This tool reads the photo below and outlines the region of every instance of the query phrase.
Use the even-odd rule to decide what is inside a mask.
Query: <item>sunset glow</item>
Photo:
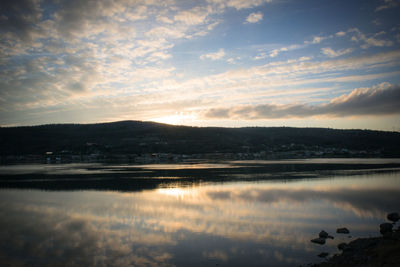
[[[194,117],[189,115],[176,114],[174,115],[166,116],[158,118],[150,119],[150,121],[158,122],[163,123],[175,125],[181,125],[188,124],[188,121],[195,119]]]

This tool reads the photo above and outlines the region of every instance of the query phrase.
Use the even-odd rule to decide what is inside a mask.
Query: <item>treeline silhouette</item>
[[[266,151],[283,149],[307,149],[311,147],[318,148],[338,148],[371,151],[379,150],[382,156],[393,157],[400,156],[400,133],[392,132],[365,130],[343,130],[324,128],[261,127],[226,128],[220,127],[199,127],[177,126],[151,122],[131,121],[119,121],[121,122],[90,124],[54,124],[35,126],[13,127],[0,127],[0,152],[2,156],[11,155],[44,154],[49,151],[58,153],[63,151],[82,154],[95,152],[120,154],[163,153],[191,154],[212,153],[233,153]]]

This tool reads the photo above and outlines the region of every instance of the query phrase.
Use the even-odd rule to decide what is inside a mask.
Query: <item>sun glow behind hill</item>
[[[188,125],[192,124],[190,122],[194,121],[196,118],[196,117],[191,115],[175,114],[176,115],[171,115],[157,118],[151,119],[149,120],[151,121],[168,124],[175,125]]]

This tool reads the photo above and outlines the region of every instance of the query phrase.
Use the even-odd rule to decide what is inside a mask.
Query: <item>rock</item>
[[[350,246],[346,246],[343,250],[343,253],[353,253],[355,250],[355,248]]]
[[[342,243],[338,244],[337,248],[340,250],[345,250],[346,249],[348,245],[345,243]]]
[[[318,257],[322,258],[326,258],[329,254],[330,253],[323,252],[319,254]]]
[[[312,239],[311,242],[316,243],[321,245],[325,244],[326,240],[325,242],[325,238],[314,238],[316,239]]]
[[[389,223],[384,223],[380,224],[380,232],[383,236],[385,233],[389,233],[392,232],[393,226],[393,224]]]
[[[345,234],[349,234],[350,232],[347,228],[343,227],[344,228],[338,228],[336,231],[336,233]]]
[[[322,230],[319,234],[319,237],[322,238],[328,238],[329,235],[328,234],[326,231]]]
[[[330,235],[329,234],[327,238],[334,239],[334,237]]]
[[[392,234],[394,233],[391,232],[385,232],[382,234],[384,239],[391,239],[392,238]]]
[[[392,212],[394,213],[390,213],[387,215],[387,219],[395,223],[400,219],[400,215],[396,212]]]

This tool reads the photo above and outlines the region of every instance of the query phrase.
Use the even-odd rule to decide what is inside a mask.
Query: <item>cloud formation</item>
[[[375,12],[381,11],[387,9],[393,8],[398,6],[399,4],[400,3],[396,0],[384,0],[382,1],[383,3],[375,9]]]
[[[338,50],[336,51],[329,47],[326,47],[321,49],[321,52],[329,57],[334,58],[332,57],[337,57],[351,53],[354,50],[350,48]]]
[[[157,0],[113,0],[91,1],[65,0],[2,0],[0,6],[0,125],[17,125],[59,122],[91,122],[131,119],[147,120],[177,114],[184,114],[194,117],[202,110],[221,107],[254,106],[265,104],[265,98],[271,98],[277,106],[286,105],[291,101],[309,106],[328,102],[332,97],[344,93],[348,88],[367,87],[383,82],[399,83],[395,78],[399,71],[400,53],[395,45],[399,41],[400,27],[390,24],[395,1],[380,1],[375,6],[389,6],[380,8],[381,12],[377,13],[372,9],[362,8],[364,18],[385,13],[385,17],[378,17],[381,24],[375,33],[370,27],[370,21],[354,24],[354,20],[343,13],[343,24],[322,30],[323,22],[315,18],[306,3],[301,19],[296,11],[298,7],[293,1],[249,0],[211,0],[189,1]],[[287,21],[278,12],[290,11],[301,27],[288,26]],[[319,4],[315,5],[323,12],[332,11]],[[278,16],[270,16],[271,9]],[[354,11],[360,7],[347,7]],[[343,11],[339,6],[335,13]]]
[[[263,13],[261,12],[253,12],[255,13],[250,13],[246,19],[246,22],[249,23],[256,23],[262,20],[263,18]]]
[[[249,105],[240,106],[229,108],[216,108],[208,110],[203,114],[207,118],[247,119],[245,120],[260,119],[265,119],[288,118],[296,117],[298,118],[324,115],[337,117],[350,116],[383,115],[400,114],[400,107],[398,104],[400,100],[400,85],[390,85],[385,83],[369,88],[361,88],[353,90],[351,93],[332,99],[329,103],[317,105],[297,104],[296,103],[283,105],[271,104]]]
[[[200,56],[200,59],[205,60],[203,59],[217,60],[223,58],[225,56],[225,52],[224,49],[220,48],[222,49],[220,49],[216,52],[205,54]]]
[[[388,47],[393,46],[393,41],[385,39],[378,39],[377,37],[381,36],[386,34],[386,32],[380,32],[368,37],[368,36],[363,33],[357,28],[353,28],[348,30],[349,33],[353,33],[351,40],[358,43],[362,43],[361,48],[366,49],[370,48],[371,47],[383,47],[387,46]]]
[[[253,8],[254,7],[259,6],[265,3],[269,3],[273,1],[271,0],[249,0],[245,1],[239,0],[207,0],[207,2],[217,5],[220,8],[234,8],[238,10],[249,8]]]

